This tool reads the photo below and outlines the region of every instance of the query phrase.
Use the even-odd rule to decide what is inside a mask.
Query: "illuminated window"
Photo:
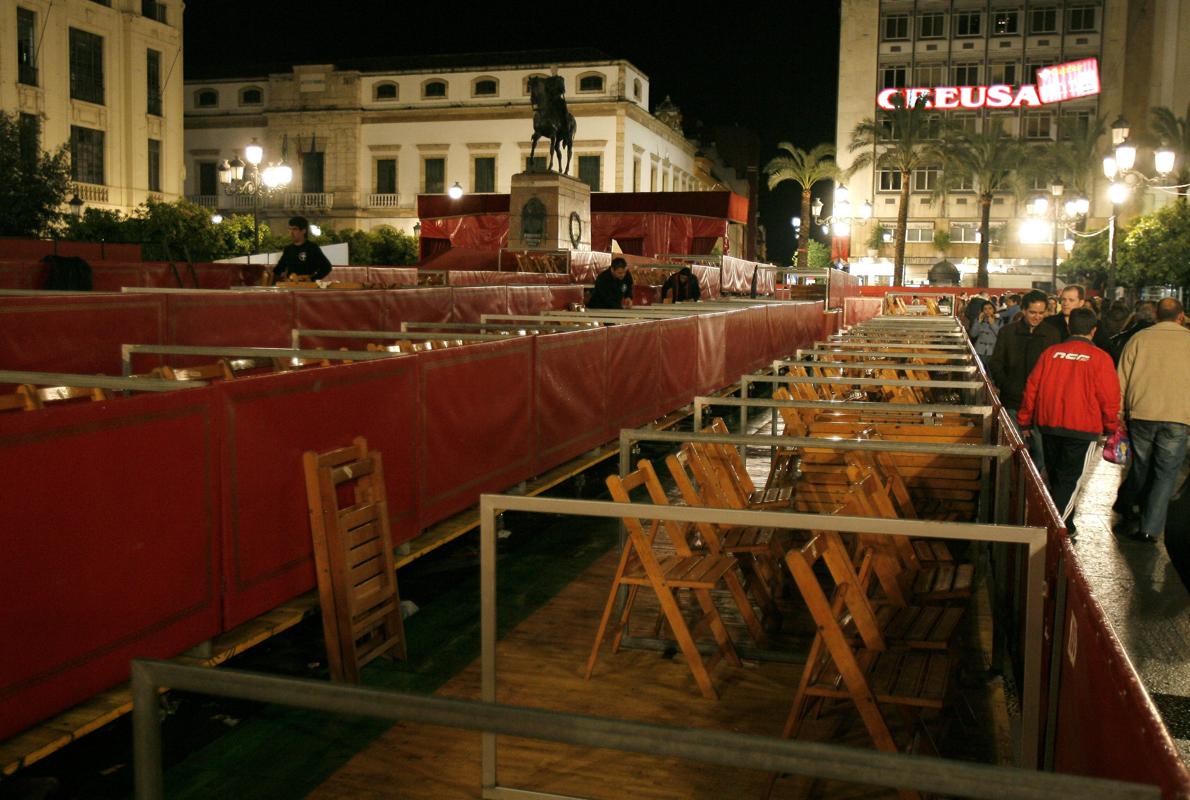
[[[997,11],[993,12],[992,21],[992,33],[995,35],[1016,35],[1019,31],[1019,11],[1011,10],[1013,11]]]
[[[1047,8],[1038,8],[1029,10],[1029,34],[1051,34],[1057,32],[1057,9],[1052,7]]]
[[[954,26],[956,38],[971,37],[976,37],[982,35],[982,12],[960,12],[955,14]]]
[[[881,170],[879,173],[879,191],[889,192],[890,191],[900,191],[902,186],[902,175],[900,171],[894,170]]]
[[[945,15],[941,13],[927,13],[919,16],[918,37],[923,39],[936,38],[942,38],[945,34]]]
[[[1097,30],[1096,21],[1096,9],[1093,5],[1071,7],[1067,11],[1067,33],[1084,32],[1093,32]]]
[[[970,62],[972,63],[956,63],[954,66],[954,85],[959,86],[976,86],[980,85],[980,63]]]
[[[883,21],[883,40],[888,41],[909,40],[909,16],[905,14],[886,16]]]

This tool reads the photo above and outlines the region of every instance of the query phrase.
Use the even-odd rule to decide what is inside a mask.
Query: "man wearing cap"
[[[309,222],[303,216],[294,216],[289,221],[289,232],[293,243],[284,248],[282,255],[274,269],[274,276],[277,281],[301,277],[311,280],[321,280],[331,273],[332,266],[326,256],[318,246],[308,241]]]

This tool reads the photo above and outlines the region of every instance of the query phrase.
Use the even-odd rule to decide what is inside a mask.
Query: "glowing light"
[[[448,190],[448,196],[453,200],[457,200],[461,198],[463,194],[463,190],[460,184],[456,181]]]
[[[1176,159],[1176,152],[1169,147],[1164,147],[1155,151],[1154,158],[1156,171],[1163,176],[1167,175],[1173,171]]]
[[[1118,172],[1118,166],[1116,158],[1112,156],[1106,156],[1103,161],[1103,169],[1105,177],[1109,179],[1114,179]]]
[[[1126,183],[1116,182],[1109,187],[1109,198],[1114,205],[1118,205],[1126,202],[1130,194],[1130,190]]]
[[[252,143],[245,147],[244,153],[247,161],[254,166],[259,166],[263,157],[263,148],[253,140]]]

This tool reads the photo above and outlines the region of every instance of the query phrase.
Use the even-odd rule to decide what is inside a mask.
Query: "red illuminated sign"
[[[1051,103],[1098,94],[1101,88],[1096,58],[1089,58],[1082,60],[1041,68],[1037,72],[1037,84],[1040,97],[1043,103]]]
[[[1042,105],[1099,93],[1100,87],[1096,59],[1092,58],[1038,69],[1038,85],[1027,84],[1017,87],[1001,84],[986,86],[945,86],[929,88],[884,89],[877,95],[877,105],[881,108],[891,110],[897,107],[892,100],[897,97],[903,97],[904,107],[913,107],[923,100],[925,108],[946,110],[961,109],[1037,107]]]

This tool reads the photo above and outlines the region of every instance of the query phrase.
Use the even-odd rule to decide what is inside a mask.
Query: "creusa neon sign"
[[[894,88],[882,90],[877,96],[877,106],[890,111],[900,107],[912,108],[921,103],[924,108],[944,110],[960,109],[1039,107],[1051,103],[1098,94],[1100,86],[1096,59],[1092,58],[1042,68],[1037,71],[1038,85],[1028,84],[1015,87],[1005,84],[996,84],[988,86],[944,86],[929,88]],[[903,97],[903,106],[893,102],[896,97]]]

